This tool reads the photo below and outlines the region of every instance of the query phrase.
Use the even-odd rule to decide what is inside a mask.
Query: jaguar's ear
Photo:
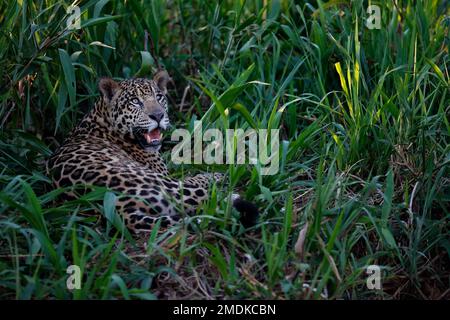
[[[103,98],[107,101],[105,102],[110,102],[113,97],[118,90],[119,89],[119,85],[117,82],[110,78],[101,78],[99,82],[99,89],[103,96]]]
[[[163,70],[160,70],[154,75],[153,79],[161,91],[163,91],[164,94],[167,94],[167,85],[170,80],[170,76],[168,75],[167,71]]]

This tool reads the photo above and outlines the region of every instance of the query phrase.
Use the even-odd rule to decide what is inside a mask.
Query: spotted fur
[[[208,187],[212,181],[221,181],[222,174],[200,174],[180,181],[170,177],[166,166],[158,151],[161,145],[143,145],[139,143],[138,135],[143,132],[148,133],[157,128],[165,130],[169,127],[168,106],[165,94],[168,78],[167,72],[161,71],[151,80],[138,78],[117,82],[108,78],[100,80],[99,85],[101,96],[93,108],[81,121],[53,156],[49,159],[47,167],[56,187],[64,187],[78,184],[103,186],[126,195],[118,198],[116,205],[118,212],[122,214],[126,225],[132,231],[149,231],[158,218],[166,225],[179,221],[179,208],[190,214],[206,199]]]

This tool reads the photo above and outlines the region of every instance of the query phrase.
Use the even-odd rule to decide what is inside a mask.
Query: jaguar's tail
[[[259,215],[259,211],[256,205],[253,203],[242,198],[238,195],[233,195],[233,205],[237,211],[239,211],[241,215],[240,220],[240,221],[245,228],[249,228],[253,226],[257,223]]]

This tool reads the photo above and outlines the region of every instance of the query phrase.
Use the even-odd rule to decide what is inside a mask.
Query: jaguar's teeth
[[[143,135],[147,143],[151,143],[152,141],[151,137],[149,133],[147,133],[143,134]]]

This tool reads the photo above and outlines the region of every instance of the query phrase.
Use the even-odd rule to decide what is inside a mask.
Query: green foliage
[[[449,1],[381,1],[381,30],[365,28],[367,1],[262,1],[115,1],[75,1],[81,8],[81,29],[67,28],[69,2],[0,0],[0,185],[0,299],[60,299],[251,298],[352,298],[448,298],[450,244],[449,240],[450,178]],[[116,194],[103,189],[90,189],[75,200],[61,201],[59,197],[65,190],[53,190],[43,164],[98,96],[96,84],[100,76],[123,78],[149,75],[163,65],[175,81],[169,89],[172,124],[193,129],[193,120],[202,119],[209,128],[281,128],[281,171],[275,176],[262,176],[258,166],[224,166],[217,169],[228,173],[230,186],[213,186],[210,199],[199,213],[200,222],[193,218],[168,230],[158,227],[149,235],[134,240],[127,232],[113,205]],[[230,191],[237,188],[256,202],[263,212],[259,224],[245,233],[230,205]],[[368,290],[365,284],[365,267],[376,263],[383,268],[383,291]],[[70,291],[66,288],[66,268],[73,263],[82,269],[82,289]],[[175,176],[212,168],[171,166]],[[99,222],[93,211],[105,217],[106,225]]]

